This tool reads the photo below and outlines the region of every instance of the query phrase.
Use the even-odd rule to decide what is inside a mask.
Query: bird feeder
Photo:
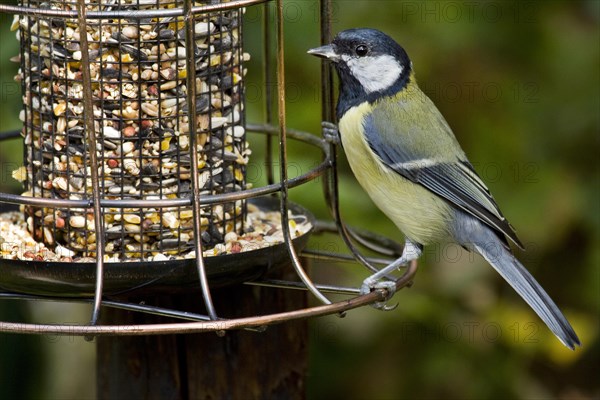
[[[23,92],[22,131],[1,133],[0,140],[20,140],[23,145],[23,166],[12,174],[24,184],[23,194],[0,193],[0,202],[20,205],[22,211],[2,215],[12,237],[1,242],[0,299],[71,301],[92,303],[90,324],[74,325],[0,322],[0,332],[84,335],[88,337],[156,335],[249,329],[262,331],[267,325],[335,313],[387,299],[384,288],[360,296],[358,289],[314,283],[302,264],[309,258],[349,259],[344,255],[305,250],[309,235],[337,230],[358,260],[371,269],[379,260],[366,258],[355,248],[351,236],[372,250],[389,257],[399,256],[401,249],[396,243],[372,234],[346,229],[339,214],[335,147],[314,133],[302,132],[286,127],[282,0],[275,1],[275,19],[268,18],[270,1],[258,0],[195,2],[184,0],[104,0],[97,2],[23,0],[19,6],[0,5],[0,12],[16,15],[12,26],[21,43],[17,77]],[[266,90],[264,122],[247,123],[244,87],[252,56],[244,51],[243,18],[245,7],[258,7],[263,2],[263,75],[267,89],[274,74],[277,80],[277,115],[270,109],[276,94]],[[307,307],[305,300],[295,302],[292,309],[274,309],[264,306],[268,294],[244,315],[232,312],[232,301],[253,302],[239,283],[264,287],[284,297],[298,288],[310,290],[324,304]],[[288,201],[288,190],[320,177],[325,177],[324,193],[333,215],[334,224],[316,221],[309,211]],[[270,176],[267,185],[253,188],[245,178],[252,155],[252,135],[265,137],[267,167],[275,165],[271,151],[275,137],[279,144],[279,181]],[[304,143],[321,156],[321,162],[307,173],[291,179],[287,175],[287,141]],[[202,306],[202,313],[172,307],[174,303],[152,304],[127,301],[138,294],[157,296],[182,293],[188,301]],[[135,315],[160,315],[160,324],[148,320],[102,323],[99,310],[124,309]],[[322,66],[323,120],[333,121],[332,70]],[[330,41],[330,3],[321,1],[321,41]],[[417,268],[413,263],[397,281],[398,289],[409,284]],[[280,266],[298,279],[272,279],[269,274]],[[332,303],[324,293],[342,293],[351,296],[349,300]],[[221,287],[216,303],[211,293]]]

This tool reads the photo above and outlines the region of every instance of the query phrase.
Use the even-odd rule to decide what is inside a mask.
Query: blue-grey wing
[[[426,188],[455,206],[474,216],[495,230],[507,245],[504,234],[523,249],[523,246],[512,227],[501,212],[488,189],[467,159],[447,124],[435,106],[427,98],[425,105],[428,113],[420,113],[423,104],[417,104],[417,110],[403,103],[401,107],[390,105],[375,105],[370,115],[363,120],[367,142],[374,153],[378,155],[383,164],[405,178]],[[399,124],[394,124],[389,121],[403,121]]]

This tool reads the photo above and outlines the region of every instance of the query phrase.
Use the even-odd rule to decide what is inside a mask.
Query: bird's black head
[[[365,101],[373,102],[383,96],[394,94],[405,87],[409,80],[412,67],[411,63],[404,49],[390,37],[382,32],[374,29],[361,28],[346,30],[338,33],[331,44],[309,50],[307,53],[324,58],[334,63],[340,79],[340,95],[338,101],[338,117],[340,117],[350,108]]]

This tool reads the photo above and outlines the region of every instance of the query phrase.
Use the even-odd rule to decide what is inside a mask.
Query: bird
[[[339,77],[339,92],[336,110],[337,124],[324,122],[324,134],[335,143],[340,142],[351,169],[357,180],[374,202],[405,236],[403,251],[399,258],[364,280],[361,287],[362,294],[384,287],[392,296],[396,284],[387,278],[392,271],[416,259],[422,254],[424,246],[434,243],[454,242],[471,252],[479,253],[517,292],[565,346],[573,350],[582,344],[573,328],[548,294],[513,254],[509,241],[523,248],[521,241],[463,151],[452,130],[436,106],[420,89],[416,81],[413,66],[404,48],[388,35],[376,29],[357,28],[340,31],[329,44],[308,50],[308,54],[322,58],[332,63]]]

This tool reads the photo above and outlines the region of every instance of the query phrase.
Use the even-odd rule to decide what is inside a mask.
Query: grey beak
[[[330,44],[331,45],[327,45],[316,48],[310,49],[307,53],[315,56],[327,59],[333,62],[338,62],[340,58],[338,54],[335,51],[334,47]]]

